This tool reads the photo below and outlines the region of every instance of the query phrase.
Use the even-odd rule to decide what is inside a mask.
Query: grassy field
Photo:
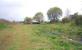
[[[10,25],[10,27],[4,27],[3,25],[1,26],[0,27],[2,30],[0,30],[0,50],[82,50],[82,43],[80,41],[82,34],[82,28],[77,26],[73,26],[66,24],[40,24],[36,25],[38,24],[33,25],[27,24],[29,25],[20,24],[16,24],[14,25]]]

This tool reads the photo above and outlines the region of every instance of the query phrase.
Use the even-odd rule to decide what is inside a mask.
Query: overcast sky
[[[34,13],[41,12],[44,14],[46,20],[47,20],[46,16],[48,16],[46,14],[48,9],[52,7],[56,7],[54,6],[61,8],[63,11],[63,16],[65,16],[65,13],[68,8],[70,12],[70,14],[73,14],[75,12],[80,12],[82,15],[82,1],[80,0],[0,0],[0,18],[4,18],[10,20],[14,20],[18,21],[23,20],[26,16],[31,17],[32,17],[36,14]]]

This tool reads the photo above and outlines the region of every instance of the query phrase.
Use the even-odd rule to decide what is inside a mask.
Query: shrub
[[[82,15],[78,15],[75,19],[75,24],[78,25],[82,25]]]
[[[66,17],[62,19],[62,23],[66,23],[70,22],[70,19]]]

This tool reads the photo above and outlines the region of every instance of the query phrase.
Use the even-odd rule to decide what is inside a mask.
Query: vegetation
[[[47,13],[48,16],[51,22],[56,22],[60,19],[59,18],[62,14],[62,10],[61,9],[57,7],[52,7],[54,8],[50,8]]]
[[[43,21],[43,13],[41,12],[37,12],[39,13],[36,13],[33,19],[39,22],[40,23],[44,22]]]
[[[68,16],[70,17],[65,17],[62,19],[62,23],[69,23],[67,22],[73,23],[73,25],[81,26],[82,24],[82,15],[78,15],[78,13],[73,13],[75,14]]]
[[[0,23],[0,30],[4,29],[8,27],[8,25],[3,23]]]
[[[70,19],[68,17],[64,17],[62,20],[62,23],[66,23],[70,22]]]
[[[82,25],[82,15],[78,15],[76,12],[74,15],[74,18],[73,18],[76,25]]]
[[[82,42],[81,41],[82,37],[81,39],[82,33],[81,35],[82,29],[81,27],[73,26],[69,25],[71,24],[63,24],[57,23],[59,24],[39,24],[33,25],[35,24],[31,25],[33,24],[28,25],[20,24],[12,25],[12,27],[10,28],[8,28],[5,30],[0,31],[0,41],[2,42],[0,46],[1,48],[0,49],[2,50],[6,49],[7,50],[82,50]]]
[[[21,23],[23,22],[19,22],[19,24],[17,24],[18,22],[15,23],[13,22],[9,24],[6,24],[9,22],[2,20],[0,22],[0,50],[82,50],[82,25],[81,27],[82,23],[82,15],[78,15],[78,13],[76,13],[67,17],[66,17],[62,19],[62,23],[60,22],[59,21],[59,17],[62,16],[62,11],[61,9],[57,7],[52,7],[54,8],[50,8],[47,13],[47,14],[49,18],[50,22],[45,23],[41,24],[39,24],[43,22],[43,17],[44,17],[42,13],[43,12],[40,12],[36,13],[33,19],[32,19],[28,17],[27,16],[24,20],[24,22],[25,24],[23,24]],[[26,24],[29,24],[30,25],[24,25]],[[35,23],[31,24],[33,22]],[[52,24],[50,23],[54,23],[54,24]],[[33,24],[36,23],[38,24]],[[55,23],[53,22],[57,22]],[[36,21],[33,21],[34,20]]]
[[[28,17],[27,16],[24,20],[24,23],[27,24],[31,24],[32,23],[32,19]]]

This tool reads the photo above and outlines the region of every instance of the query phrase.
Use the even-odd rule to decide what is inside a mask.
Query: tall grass
[[[72,42],[74,41],[69,41],[69,39],[72,39],[79,42],[81,37],[82,37],[82,28],[81,27],[73,26],[72,26],[68,24],[47,24],[49,25],[45,24],[43,25],[39,25],[35,26],[34,30],[35,29],[36,29],[35,32],[37,36],[42,37],[47,37],[52,44],[53,48],[52,46],[52,49],[57,50],[78,50],[82,49],[82,45],[80,43]]]

